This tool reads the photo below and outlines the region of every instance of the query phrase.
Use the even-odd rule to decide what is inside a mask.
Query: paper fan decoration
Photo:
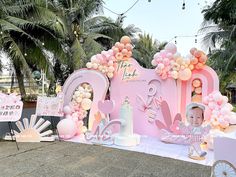
[[[30,121],[26,118],[23,119],[23,125],[21,121],[16,122],[16,125],[20,131],[20,132],[13,130],[15,134],[15,138],[17,142],[32,142],[49,141],[54,141],[55,139],[55,137],[49,136],[54,132],[51,130],[44,131],[51,123],[48,121],[46,121],[42,118],[40,118],[36,123],[37,116],[35,115],[31,115]]]
[[[230,163],[226,161],[222,160],[219,160],[218,162],[217,160],[213,166],[213,173],[214,177],[236,177],[236,170],[234,166]]]

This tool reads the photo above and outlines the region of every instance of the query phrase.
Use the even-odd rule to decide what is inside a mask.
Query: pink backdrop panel
[[[178,92],[179,100],[181,100],[180,105],[180,109],[179,107],[180,113],[181,113],[183,118],[185,117],[186,107],[191,101],[192,85],[193,80],[197,78],[201,80],[202,82],[202,98],[203,98],[212,92],[216,90],[219,90],[219,80],[217,75],[215,71],[211,68],[207,66],[200,70],[194,70],[192,73],[192,77],[187,81],[178,81]]]
[[[223,137],[218,137],[214,138],[214,153],[215,161],[220,160],[225,160],[231,163],[236,169],[236,152],[235,154],[236,146],[236,139],[234,139]]]
[[[115,119],[119,118],[119,111],[122,103],[127,95],[133,108],[133,112],[134,132],[143,135],[147,135],[151,136],[158,137],[159,131],[155,123],[154,122],[150,122],[148,118],[150,114],[155,114],[155,118],[163,122],[163,117],[161,111],[158,107],[154,102],[161,97],[168,102],[172,116],[172,120],[178,111],[178,106],[177,87],[175,79],[169,79],[163,80],[156,74],[154,69],[146,69],[142,67],[138,64],[136,60],[132,59],[125,62],[118,63],[117,69],[115,73],[114,78],[111,80],[110,93],[111,100],[114,100],[116,106],[113,113],[111,113],[111,119]]]
[[[64,106],[69,104],[72,98],[73,94],[75,90],[79,85],[83,83],[87,83],[90,84],[93,90],[93,100],[89,115],[89,123],[88,127],[90,131],[91,130],[93,125],[94,117],[98,110],[98,103],[100,100],[104,100],[109,86],[109,82],[106,76],[97,71],[93,70],[84,69],[80,69],[71,74],[68,78],[64,84],[62,89],[64,96]]]

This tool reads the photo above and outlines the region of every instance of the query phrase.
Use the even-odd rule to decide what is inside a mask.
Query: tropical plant
[[[93,24],[89,25],[91,31],[94,32],[103,34],[110,37],[112,39],[110,42],[106,43],[107,48],[112,48],[110,47],[114,45],[114,43],[120,40],[122,36],[128,36],[132,38],[135,38],[137,33],[141,32],[141,30],[134,25],[132,24],[125,27],[124,28],[123,21],[125,17],[126,16],[120,16],[114,21],[113,19],[102,16],[97,16]]]
[[[104,38],[110,41],[110,38],[100,33],[96,33],[91,30],[90,31],[90,27],[94,22],[97,18],[91,18],[96,13],[102,10],[102,1],[100,0],[95,1],[91,0],[60,0],[56,1],[54,0],[50,0],[52,10],[56,12],[58,16],[59,16],[63,19],[65,28],[68,32],[66,39],[66,43],[65,47],[70,51],[70,63],[68,63],[68,66],[70,73],[79,68],[83,67],[91,56],[97,53],[100,53],[104,48],[98,41],[99,38]]]
[[[16,76],[18,81],[19,87],[22,96],[23,98],[26,94],[24,86],[24,77],[31,78],[31,66],[36,65],[38,68],[46,70],[48,75],[52,78],[54,76],[50,74],[52,70],[52,62],[49,57],[48,52],[49,51],[53,52],[56,55],[61,58],[63,57],[66,58],[61,45],[61,39],[63,39],[66,32],[61,24],[61,19],[54,13],[47,8],[46,7],[45,1],[41,0],[0,0],[0,47],[9,57],[15,70]]]
[[[155,40],[149,34],[144,34],[139,34],[137,39],[133,41],[135,46],[133,52],[133,56],[143,67],[148,68],[152,68],[151,62],[155,53],[156,53],[163,49],[166,44],[167,44],[166,42],[160,43],[159,41]]]
[[[203,27],[201,30],[203,32],[208,32],[205,36],[203,41],[205,45],[209,48],[209,62],[210,66],[214,68],[218,73],[220,77],[221,83],[221,90],[223,93],[227,85],[225,81],[236,81],[235,79],[233,80],[231,79],[235,78],[236,72],[235,74],[236,64],[236,50],[235,52],[236,44],[236,1],[222,0],[216,0],[213,4],[202,11],[204,16],[204,20]]]

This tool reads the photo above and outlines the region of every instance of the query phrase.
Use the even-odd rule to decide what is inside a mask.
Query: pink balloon
[[[166,66],[170,64],[170,60],[168,58],[164,58],[163,61],[164,65],[166,65]]]
[[[167,51],[163,50],[160,51],[160,56],[163,58],[165,58],[167,54]]]
[[[177,48],[175,44],[171,43],[168,43],[165,47],[165,49],[166,51],[171,53],[174,54],[177,52]]]
[[[223,107],[220,111],[222,115],[225,115],[230,114],[231,111],[230,110],[228,107]]]
[[[222,101],[222,96],[220,92],[218,92],[214,94],[213,97],[213,98],[215,102],[220,101]]]
[[[214,102],[210,102],[208,105],[208,107],[212,110],[216,109],[215,108],[215,103]]]
[[[166,57],[170,59],[174,58],[173,57],[173,54],[171,53],[167,53]]]
[[[196,50],[197,52],[197,49],[195,48],[191,48],[190,51],[190,52],[193,56]]]
[[[111,48],[109,51],[108,49],[108,53],[110,56],[114,55],[113,50]]]
[[[57,128],[60,138],[65,139],[69,139],[73,137],[76,133],[77,129],[75,122],[71,119],[63,119],[57,124]]]
[[[72,111],[70,107],[71,106],[65,105],[67,106],[64,106],[63,110],[64,114],[69,115],[73,112]]]

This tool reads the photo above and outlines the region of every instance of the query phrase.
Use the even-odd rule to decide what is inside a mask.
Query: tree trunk
[[[21,71],[19,67],[15,66],[14,68],[15,68],[17,80],[18,80],[18,84],[21,95],[22,99],[23,98],[27,95],[26,94],[24,83],[24,76]]]
[[[11,83],[10,92],[13,93],[13,88],[14,84],[15,80],[14,82],[15,78],[14,71],[11,76]]]

